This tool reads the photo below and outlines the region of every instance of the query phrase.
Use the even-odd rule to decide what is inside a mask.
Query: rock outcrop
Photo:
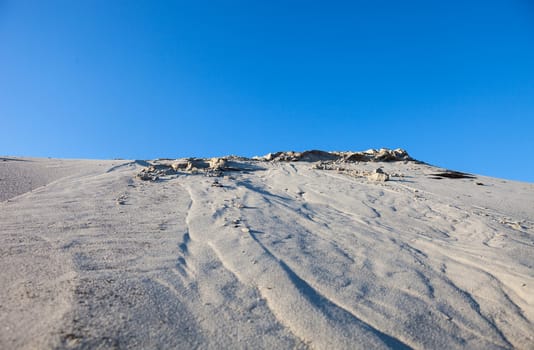
[[[383,148],[379,150],[372,149],[361,152],[330,152],[315,150],[300,152],[296,152],[292,151],[284,152],[270,153],[258,159],[265,161],[286,161],[284,162],[299,161],[313,162],[324,161],[351,162],[382,162],[405,161],[413,160],[404,149],[399,149],[391,150]]]
[[[324,170],[334,170],[347,173],[349,175],[357,177],[367,177],[373,181],[389,181],[389,175],[377,170],[373,173],[354,169],[345,169],[347,164],[363,162],[384,162],[409,161],[413,160],[405,150],[399,149],[394,150],[384,149],[377,150],[372,149],[361,152],[329,152],[317,150],[298,152],[293,151],[272,153],[262,157],[246,158],[232,156],[211,158],[207,159],[201,158],[186,158],[173,160],[159,160],[141,171],[137,176],[142,180],[149,181],[156,181],[162,176],[184,173],[194,174],[201,173],[213,176],[218,176],[227,171],[246,171],[260,169],[251,164],[261,164],[261,162],[307,162],[314,163],[313,168]]]

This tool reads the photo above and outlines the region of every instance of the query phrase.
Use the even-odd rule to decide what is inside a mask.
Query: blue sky
[[[474,173],[534,182],[534,3],[528,0],[476,1],[179,1],[48,1],[0,0],[0,154],[73,158],[153,158],[236,154],[250,156],[281,150],[359,150],[382,147],[407,149],[412,156],[436,165]]]

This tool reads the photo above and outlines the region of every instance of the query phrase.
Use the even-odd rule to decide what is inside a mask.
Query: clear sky
[[[281,150],[362,150],[370,148],[404,148],[417,159],[452,169],[505,178],[534,182],[534,0],[362,1],[215,1],[148,1],[90,0],[40,1],[0,0],[0,154],[73,158],[136,158],[238,155],[253,156]]]

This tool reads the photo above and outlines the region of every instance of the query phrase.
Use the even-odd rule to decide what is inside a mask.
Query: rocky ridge
[[[379,150],[372,149],[361,152],[331,152],[316,150],[312,150],[301,152],[290,151],[271,153],[261,157],[249,158],[234,156],[207,158],[185,158],[173,160],[158,160],[153,162],[147,167],[141,170],[137,175],[141,180],[150,181],[155,181],[164,176],[183,173],[194,174],[204,174],[210,176],[220,176],[226,171],[244,171],[259,170],[261,162],[308,162],[313,163],[312,168],[323,170],[331,170],[357,177],[366,177],[372,181],[388,181],[391,176],[401,176],[394,174],[386,174],[380,167],[372,172],[347,168],[346,165],[363,162],[380,162],[415,161],[405,150],[401,149],[392,150],[383,148]]]

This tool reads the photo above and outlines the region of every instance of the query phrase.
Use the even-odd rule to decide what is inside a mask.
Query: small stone
[[[150,174],[145,172],[142,172],[137,175],[137,176],[140,180],[147,181],[152,181],[153,179],[153,178]]]
[[[370,174],[367,178],[369,179],[367,180],[378,182],[384,182],[389,180],[389,175],[383,172],[384,171],[380,168],[377,168],[374,173]]]

